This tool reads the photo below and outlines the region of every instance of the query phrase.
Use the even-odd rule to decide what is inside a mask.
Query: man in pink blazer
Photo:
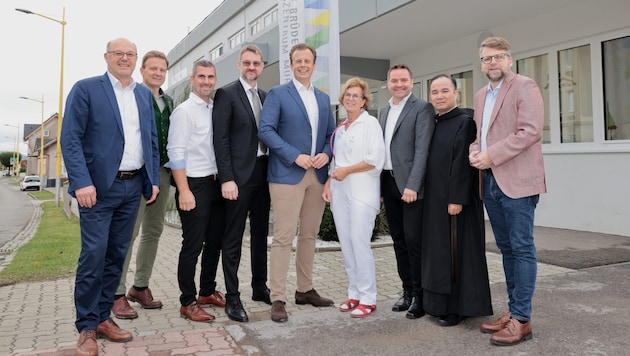
[[[497,345],[513,345],[532,338],[531,323],[531,302],[535,287],[537,261],[533,235],[534,213],[540,194],[546,192],[541,141],[544,118],[543,100],[538,87],[532,79],[514,73],[511,69],[513,62],[510,51],[511,47],[507,40],[499,37],[489,37],[483,41],[480,48],[481,70],[489,78],[489,85],[476,92],[474,117],[477,128],[477,139],[470,146],[470,164],[481,171],[482,176],[480,192],[486,208],[497,244],[503,256],[503,264],[509,300],[508,309],[498,320],[482,324],[481,332],[492,333],[491,342]]]

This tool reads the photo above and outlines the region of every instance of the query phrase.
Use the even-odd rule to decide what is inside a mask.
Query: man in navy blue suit
[[[81,248],[76,274],[74,298],[76,311],[76,327],[80,334],[76,355],[98,355],[97,337],[116,342],[126,342],[133,338],[132,334],[120,328],[110,317],[115,292],[121,276],[122,267],[129,244],[142,194],[149,204],[155,200],[159,192],[159,155],[151,91],[147,88],[134,82],[132,76],[137,60],[137,49],[135,44],[123,37],[108,42],[104,56],[108,71],[103,75],[82,80],[76,83],[68,95],[60,140],[70,183],[68,192],[77,199],[80,214]]]
[[[259,138],[270,149],[267,178],[274,215],[274,238],[271,246],[269,275],[270,297],[272,302],[271,319],[276,322],[284,322],[289,319],[285,309],[286,297],[286,281],[293,241],[299,224],[296,257],[297,289],[295,293],[296,304],[309,304],[319,307],[333,305],[333,300],[321,297],[313,288],[312,274],[316,240],[325,206],[322,196],[323,187],[328,175],[328,164],[331,157],[330,137],[335,128],[335,123],[331,109],[329,96],[312,85],[311,77],[315,68],[316,52],[312,46],[300,42],[290,50],[290,62],[294,77],[290,82],[271,88],[265,100],[260,119]]]

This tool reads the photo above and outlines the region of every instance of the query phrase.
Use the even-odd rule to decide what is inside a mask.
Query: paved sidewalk
[[[206,309],[217,318],[211,324],[193,322],[180,318],[176,270],[181,238],[181,229],[165,225],[150,286],[156,299],[160,299],[165,304],[161,310],[146,310],[133,303],[140,317],[133,320],[115,320],[123,328],[133,333],[135,340],[119,344],[99,339],[101,355],[230,355],[316,354],[314,350],[306,351],[288,341],[285,345],[269,338],[269,333],[284,335],[301,321],[325,317],[329,322],[341,317],[333,308],[319,308],[294,304],[291,297],[286,306],[290,316],[289,323],[277,324],[270,321],[269,306],[261,302],[251,301],[249,241],[245,237],[239,277],[241,284],[241,297],[250,319],[249,323],[242,324],[229,320],[221,308]],[[0,355],[73,355],[78,335],[74,327],[73,278],[31,283],[20,283],[0,288],[0,335]],[[392,302],[399,297],[400,287],[393,250],[389,244],[374,249],[377,277],[379,309],[373,320],[386,319],[390,322],[405,320],[403,314],[390,312]],[[337,303],[345,300],[347,284],[341,252],[325,250],[315,254],[314,286],[322,295],[333,298]],[[496,314],[500,314],[505,306],[503,269],[500,255],[488,251],[487,258]],[[565,246],[572,248],[571,232],[566,230],[544,229],[542,245],[553,239],[553,248],[558,248],[558,241],[567,238]],[[538,271],[539,278],[563,278],[576,270],[540,263]],[[335,334],[336,341],[331,340],[327,348],[325,339],[320,355],[355,354],[352,350],[344,350],[343,335]],[[355,332],[366,325],[362,333],[367,338],[378,337],[383,331],[382,326],[365,322],[352,324]],[[295,273],[293,259],[289,273],[287,291],[295,290]],[[630,238],[616,237],[609,239],[607,243],[615,246],[630,242]],[[598,243],[597,234],[589,234],[583,243],[589,248]],[[217,279],[219,290],[224,290],[223,276],[220,267]],[[133,281],[134,258],[127,281]],[[391,354],[373,349],[373,353],[363,351],[362,354]],[[448,346],[441,353],[452,353]],[[503,352],[519,350],[500,348]],[[434,348],[431,353],[441,352]],[[617,282],[630,284],[627,280]],[[330,349],[339,344],[339,349]],[[34,213],[34,220],[40,216]]]

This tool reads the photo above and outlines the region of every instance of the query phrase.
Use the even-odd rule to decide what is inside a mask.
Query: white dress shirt
[[[115,78],[111,73],[107,72],[113,88],[120,113],[122,122],[124,138],[124,146],[122,159],[119,168],[120,171],[130,171],[140,169],[144,164],[144,157],[140,130],[139,113],[134,91],[136,84],[131,78],[131,84],[124,88],[118,79]]]
[[[295,79],[293,79],[293,82],[296,87],[301,98],[305,106],[311,126],[312,133],[311,134],[312,139],[311,146],[311,156],[315,156],[317,139],[319,116],[319,110],[312,83],[310,84],[308,88],[303,85]]]
[[[410,92],[406,97],[401,100],[398,104],[393,104],[393,98],[389,98],[389,104],[390,108],[386,119],[386,123],[384,135],[385,143],[385,163],[383,169],[386,170],[393,170],[390,147],[395,127],[403,108],[411,95]]]
[[[164,166],[176,170],[185,168],[186,176],[194,178],[204,177],[215,174],[218,172],[213,144],[212,113],[213,102],[207,103],[191,92],[189,98],[174,109],[170,117],[170,122],[167,147],[169,162]]]

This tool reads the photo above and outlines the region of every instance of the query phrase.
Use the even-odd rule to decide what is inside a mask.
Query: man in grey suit
[[[402,297],[393,306],[392,311],[408,311],[406,317],[410,319],[420,318],[425,314],[423,309],[420,265],[421,251],[422,211],[426,165],[430,142],[434,127],[434,110],[432,105],[421,99],[417,98],[411,93],[413,82],[411,70],[405,65],[397,64],[390,68],[388,75],[387,86],[392,96],[388,105],[381,109],[378,117],[384,133],[386,157],[381,177],[381,193],[397,260],[397,269],[403,285]]]

